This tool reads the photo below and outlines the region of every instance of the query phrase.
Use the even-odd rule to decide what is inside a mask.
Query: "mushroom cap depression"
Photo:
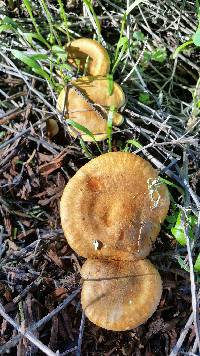
[[[109,73],[110,67],[110,59],[108,54],[105,48],[99,43],[95,40],[86,38],[81,38],[71,42],[71,43],[67,44],[65,48],[68,54],[68,58],[67,59],[69,63],[76,67],[80,67],[80,70],[84,72],[86,68],[86,74],[94,76],[100,75],[105,76]]]
[[[150,163],[138,156],[131,153],[119,152],[110,152],[102,155],[92,160],[79,169],[77,173],[70,180],[66,186],[62,195],[60,208],[61,214],[61,221],[65,236],[70,246],[80,255],[87,258],[106,258],[118,260],[132,260],[146,257],[149,253],[156,238],[160,230],[160,225],[166,217],[169,206],[169,197],[168,190],[164,184],[156,185],[152,189],[152,184],[158,177],[157,171],[152,167]]]
[[[63,112],[63,108],[67,113],[66,117],[87,128],[94,135],[97,141],[104,140],[107,136],[107,119],[109,107],[113,106],[118,110],[123,104],[124,106],[125,98],[123,91],[119,85],[114,82],[113,92],[109,96],[109,82],[107,78],[99,76],[100,77],[82,77],[72,82],[72,87],[68,89],[64,89],[60,92],[57,103],[57,107],[58,111]],[[81,136],[85,141],[92,141],[91,137],[78,130],[74,130],[70,129],[70,134],[76,138],[79,132]],[[123,123],[123,118],[121,114],[114,112],[112,120],[114,125],[118,126]]]
[[[84,264],[81,271],[83,282],[81,301],[84,312],[90,321],[99,326],[109,330],[120,331],[132,329],[142,324],[155,312],[160,300],[162,292],[162,282],[159,274],[157,270],[150,261],[146,259],[133,262],[127,261],[106,261],[92,260],[88,259]]]

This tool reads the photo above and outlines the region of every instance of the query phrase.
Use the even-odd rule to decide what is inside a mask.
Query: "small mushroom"
[[[68,56],[68,62],[76,67],[80,67],[81,71],[84,71],[88,75],[96,76],[100,75],[104,76],[108,74],[110,69],[110,59],[108,54],[105,48],[99,43],[95,40],[87,38],[81,38],[77,39],[66,45],[65,49],[66,49]]]
[[[150,261],[146,259],[133,262],[121,261],[104,261],[87,259],[82,268],[81,273],[83,280],[81,299],[82,306],[85,313],[89,320],[101,327],[109,330],[120,331],[132,329],[144,323],[155,311],[160,301],[162,290],[162,282],[159,274],[157,270]]]
[[[46,123],[47,134],[50,139],[57,135],[59,131],[59,128],[56,120],[51,118],[49,118]]]
[[[135,154],[123,152],[110,152],[102,155],[92,160],[79,169],[78,171],[68,183],[65,188],[61,200],[60,208],[62,228],[70,246],[80,255],[87,258],[104,258],[118,260],[133,260],[146,257],[150,252],[160,230],[160,225],[166,217],[169,206],[169,196],[167,187],[163,184],[158,183],[158,175],[156,170],[152,167],[150,163]]]
[[[82,77],[72,82],[72,87],[69,89],[64,89],[60,92],[57,103],[57,107],[58,111],[63,112],[63,108],[67,112],[66,117],[87,128],[95,137],[97,141],[104,140],[107,136],[107,120],[109,108],[110,106],[114,106],[117,110],[124,104],[125,100],[124,94],[120,86],[114,82],[113,94],[109,95],[109,83],[107,78],[99,76],[97,77]],[[70,130],[70,134],[76,138],[79,132],[81,136],[85,141],[92,141],[91,137],[78,130]],[[113,125],[119,126],[123,121],[123,116],[115,111],[113,114]]]

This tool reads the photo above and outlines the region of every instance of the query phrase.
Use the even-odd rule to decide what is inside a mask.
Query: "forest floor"
[[[198,1],[170,0],[137,1],[136,7],[130,8],[133,1],[106,0],[84,1],[74,0],[64,1],[48,0],[27,1],[1,0],[0,5],[0,315],[0,355],[84,355],[121,356],[200,355],[199,301],[200,263],[199,253],[200,211],[200,158],[199,139],[200,117],[200,61],[199,52],[200,38]],[[113,68],[115,63],[114,80],[122,86],[126,96],[126,103],[122,110],[124,122],[121,127],[112,129],[112,140],[99,143],[102,153],[108,152],[112,143],[112,151],[125,150],[138,154],[152,163],[168,186],[171,197],[170,209],[150,257],[160,272],[163,280],[163,293],[158,309],[146,323],[133,330],[122,332],[107,331],[92,324],[82,313],[80,301],[81,279],[79,272],[84,259],[76,255],[67,243],[60,224],[59,203],[65,185],[81,166],[100,153],[95,143],[86,143],[68,136],[66,122],[56,110],[56,101],[61,85],[58,69],[62,66],[67,82],[78,74],[64,62],[65,57],[61,48],[67,41],[81,36],[99,39],[108,50]],[[47,121],[52,118],[58,121],[59,133],[53,137]]]

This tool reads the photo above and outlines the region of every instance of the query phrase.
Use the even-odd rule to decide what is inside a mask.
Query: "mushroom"
[[[62,195],[60,207],[61,221],[64,233],[70,246],[80,255],[87,258],[98,258],[120,260],[132,260],[143,258],[147,256],[151,250],[154,242],[160,230],[160,225],[166,217],[169,206],[169,196],[167,187],[163,184],[159,184],[157,171],[152,167],[150,163],[135,154],[124,152],[110,152],[102,155],[92,160],[80,168],[66,186]]]
[[[124,104],[125,100],[124,94],[120,86],[114,82],[113,92],[109,96],[109,83],[107,78],[102,76],[94,77],[82,77],[72,82],[70,89],[66,92],[67,89],[64,89],[60,92],[57,103],[57,109],[62,113],[64,108],[67,112],[66,117],[87,128],[95,137],[97,141],[104,140],[107,136],[107,119],[110,106],[114,106],[117,110]],[[75,138],[80,133],[82,138],[86,141],[92,141],[92,137],[83,133],[79,130],[70,130],[70,134]],[[118,126],[123,122],[123,118],[121,114],[114,112],[112,120],[114,125]]]
[[[132,329],[142,324],[155,312],[160,300],[162,292],[162,282],[159,274],[157,270],[150,261],[146,259],[133,262],[121,261],[104,261],[89,259],[84,264],[81,271],[83,282],[81,298],[82,307],[87,317],[95,324],[101,327],[109,330],[120,331]]]
[[[51,118],[49,118],[46,123],[47,134],[50,139],[57,135],[59,131],[59,128],[56,120]]]
[[[68,62],[76,67],[80,67],[81,71],[84,71],[88,75],[94,76],[99,75],[105,76],[109,73],[110,67],[110,59],[108,54],[105,48],[99,43],[95,40],[87,38],[81,38],[77,39],[66,45],[65,49],[66,49],[68,56]]]

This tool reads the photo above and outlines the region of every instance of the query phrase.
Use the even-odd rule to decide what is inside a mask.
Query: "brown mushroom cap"
[[[149,260],[141,260],[133,262],[115,261],[106,261],[92,260],[88,259],[82,267],[81,274],[84,280],[82,290],[81,299],[82,307],[90,321],[99,326],[109,330],[120,331],[132,329],[142,324],[155,312],[160,300],[162,292],[162,282],[159,273]]]
[[[84,71],[86,66],[86,74],[94,76],[100,75],[104,76],[108,74],[110,69],[110,59],[108,54],[105,48],[100,44],[96,41],[91,39],[85,38],[81,38],[76,40],[75,40],[70,43],[66,46],[66,50],[68,54],[68,62],[76,67],[80,67],[81,71]]]
[[[152,185],[158,177],[156,170],[152,167],[150,163],[138,156],[131,153],[119,152],[112,152],[100,156],[90,161],[81,168],[67,184],[62,195],[60,208],[61,216],[61,221],[64,232],[69,244],[78,254],[87,258],[108,258],[118,260],[132,260],[144,257],[148,255],[157,236],[160,230],[160,225],[166,217],[169,206],[169,196],[167,187],[162,184],[158,186]]]
[[[125,101],[125,96],[120,86],[115,81],[112,95],[109,95],[109,86],[108,79],[98,76],[100,77],[83,77],[73,82],[72,81],[73,87],[69,89],[66,96],[66,89],[64,89],[60,92],[57,103],[57,109],[61,112],[63,112],[63,107],[67,111],[69,119],[73,120],[79,124],[86,127],[88,129],[94,134],[97,141],[104,140],[107,136],[107,120],[106,120],[108,112],[110,106],[113,106],[117,109],[123,105]],[[115,111],[113,114],[113,125],[119,126],[123,121],[123,116]],[[86,141],[92,141],[91,137],[78,130],[77,131],[70,130],[70,132],[73,137],[77,137],[79,131],[82,138]],[[97,110],[95,111],[92,107],[88,102],[95,103]],[[90,102],[86,101],[85,98],[80,95],[81,92]],[[78,89],[79,93],[75,90]],[[100,115],[97,111],[100,111]]]
[[[56,135],[58,134],[59,130],[59,128],[56,120],[51,118],[49,118],[46,123],[47,132],[48,136],[50,139]]]

